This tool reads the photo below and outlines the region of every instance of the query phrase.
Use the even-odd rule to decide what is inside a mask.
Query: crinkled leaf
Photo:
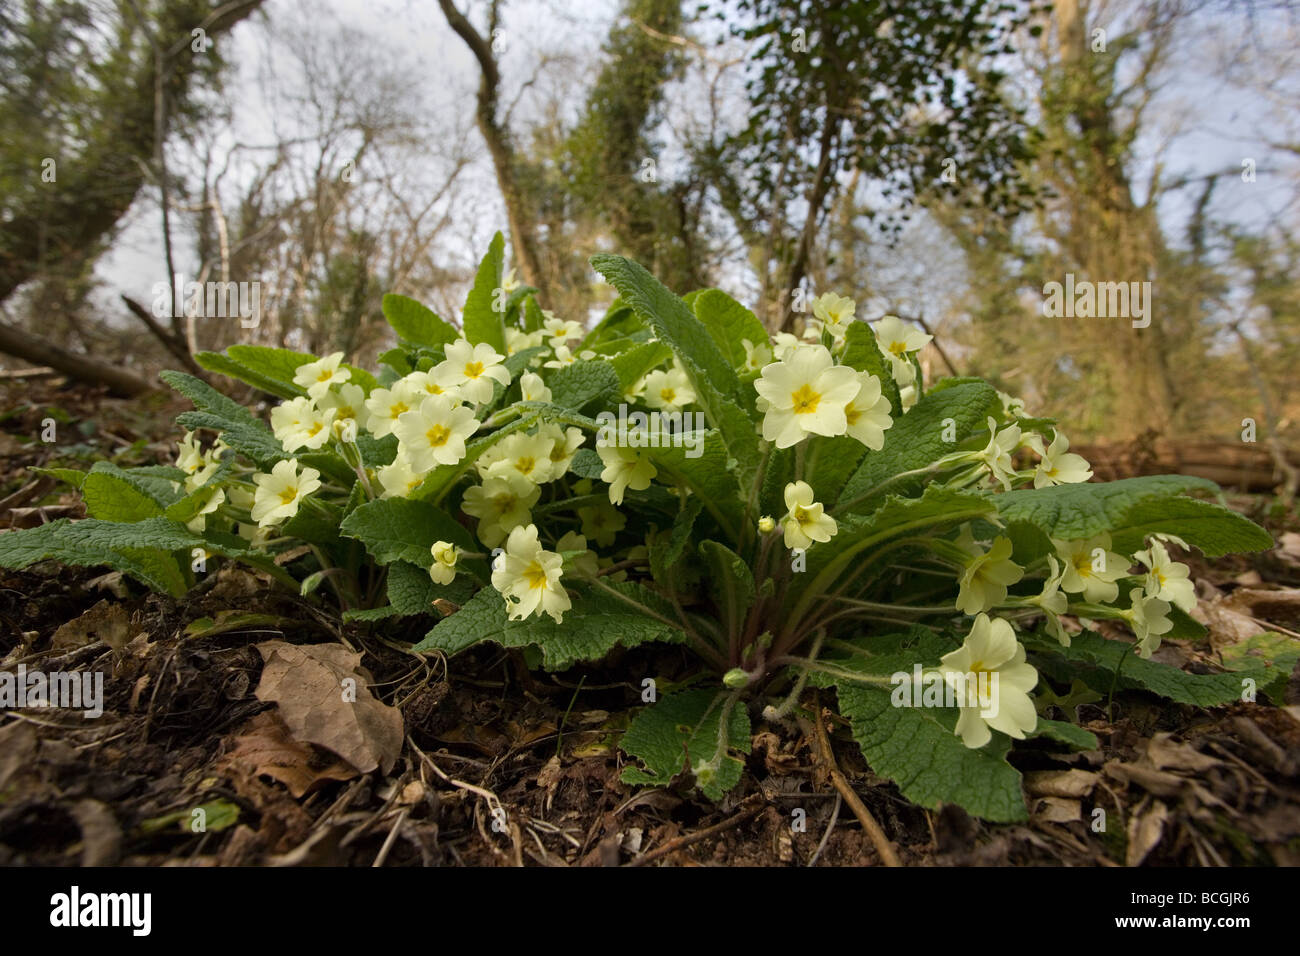
[[[715,343],[734,368],[739,369],[745,366],[747,355],[741,340],[748,339],[753,346],[768,344],[769,340],[765,329],[754,313],[723,291],[716,289],[708,289],[699,292],[693,299],[692,305],[694,313],[707,330]]]
[[[718,768],[711,778],[695,780],[705,798],[716,801],[739,783],[745,762],[727,752],[732,749],[748,754],[751,745],[749,716],[743,703],[737,702],[728,710],[725,745],[719,753],[719,732],[728,693],[704,688],[669,694],[636,715],[619,743],[624,752],[642,761],[643,768],[627,767],[620,778],[626,783],[653,786],[667,786],[675,776],[704,762],[718,761]]]
[[[559,370],[549,379],[548,386],[552,392],[551,404],[578,412],[589,404],[594,403],[604,406],[615,406],[620,401],[621,387],[618,375],[611,363],[601,360],[577,361]]]
[[[1072,636],[1071,646],[1063,647],[1050,638],[1037,634],[1023,635],[1026,646],[1035,651],[1036,665],[1055,679],[1065,680],[1080,677],[1099,692],[1108,693],[1112,685],[1119,689],[1143,689],[1181,703],[1207,707],[1218,706],[1242,699],[1244,677],[1254,679],[1257,688],[1272,683],[1280,673],[1288,676],[1290,672],[1264,660],[1235,672],[1220,674],[1190,674],[1170,665],[1138,657],[1132,644],[1105,638],[1095,632],[1085,630]],[[1118,680],[1113,679],[1118,668]]]
[[[360,506],[343,520],[339,530],[345,536],[360,539],[378,563],[387,564],[400,559],[427,569],[432,563],[431,546],[439,540],[447,541],[469,550],[475,550],[476,546],[469,532],[448,514],[427,501],[395,497],[374,500]]]
[[[1273,546],[1268,533],[1237,513],[1212,503],[1180,496],[1180,492],[1192,489],[1217,490],[1213,482],[1188,476],[1162,475],[1130,478],[1111,482],[1070,484],[1047,488],[1019,490],[995,496],[1000,514],[1006,521],[1031,523],[1051,537],[1066,540],[1085,539],[1104,532],[1111,533],[1113,549],[1128,555],[1144,547],[1144,537],[1154,532],[1174,533],[1212,558],[1236,551],[1257,551]]]
[[[943,803],[956,803],[975,816],[1000,823],[1027,819],[1020,774],[1006,760],[1011,738],[995,732],[993,740],[980,749],[967,748],[954,732],[957,709],[894,705],[894,691],[884,686],[866,686],[838,676],[814,672],[809,681],[819,686],[836,686],[840,713],[850,721],[852,734],[872,770],[895,781],[906,798],[931,810]],[[827,657],[827,662],[843,670],[879,677],[911,672],[914,663],[930,666],[954,646],[953,642],[918,627],[907,632],[863,638],[848,642],[858,653]]]
[[[985,383],[967,383],[941,391],[928,393],[905,415],[895,417],[894,424],[885,433],[884,445],[880,451],[868,453],[839,496],[837,507],[859,513],[873,511],[885,494],[915,494],[925,485],[924,475],[892,480],[901,473],[925,467],[942,457],[955,451],[962,441],[982,430],[987,431],[986,419],[1000,404],[996,391]],[[950,436],[956,439],[952,442],[944,442],[946,421],[952,419]]]
[[[572,601],[572,607],[564,613],[561,625],[548,616],[532,616],[520,621],[508,621],[504,596],[487,586],[457,611],[437,624],[414,649],[418,651],[441,650],[451,655],[483,641],[492,641],[504,647],[538,646],[542,650],[544,666],[549,670],[563,670],[579,662],[599,660],[616,646],[632,647],[649,642],[683,643],[685,636],[679,628],[647,614],[643,608],[650,607],[661,618],[671,611],[659,597],[638,584],[610,582],[605,586],[618,592],[618,597],[601,588],[584,588]]]
[[[759,457],[759,440],[752,421],[740,403],[740,385],[736,370],[686,303],[669,291],[636,262],[619,256],[597,255],[590,262],[637,312],[652,325],[660,338],[671,347],[688,375],[696,392],[697,402],[721,434],[728,458],[736,460],[742,474],[752,474]]]

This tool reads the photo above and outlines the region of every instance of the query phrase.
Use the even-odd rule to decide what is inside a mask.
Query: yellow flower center
[[[1085,552],[1075,556],[1073,563],[1076,571],[1083,577],[1092,577],[1091,555]]]
[[[400,401],[393,404],[390,408],[390,419],[396,419],[402,414],[410,410],[409,406]]]
[[[476,379],[482,375],[484,371],[484,364],[480,362],[468,362],[464,368],[464,373],[468,379]]]
[[[796,506],[794,513],[794,518],[801,528],[813,523],[815,519],[810,510],[806,509],[802,506]]]
[[[443,389],[438,385],[431,381],[426,381],[424,385],[424,390],[428,393],[434,395],[439,395],[443,393]]]
[[[545,589],[549,586],[546,572],[539,562],[533,561],[523,573],[523,577],[528,583],[530,590]]]
[[[862,411],[856,408],[853,402],[846,404],[845,412],[847,423],[850,427],[856,424],[857,420],[862,416]]]
[[[805,384],[791,394],[794,414],[808,414],[815,413],[821,400],[821,395],[808,384]]]
[[[661,390],[660,395],[664,402],[671,403],[675,401],[675,389],[668,387]]]
[[[331,380],[333,376],[333,370],[323,369],[318,375],[317,382],[327,382]]]
[[[287,505],[293,502],[298,495],[298,487],[291,485],[285,488],[279,493],[279,497],[283,505]]]
[[[429,429],[426,433],[426,437],[431,447],[440,447],[446,444],[450,436],[450,430],[440,424],[436,424]]]
[[[900,358],[903,357],[907,350],[905,342],[901,341],[890,342],[889,350],[892,354]]]
[[[515,467],[522,475],[529,475],[536,468],[536,459],[531,456],[523,456],[516,460]]]
[[[322,429],[324,427],[322,422],[313,422],[308,428],[308,436],[313,437],[319,433]]]

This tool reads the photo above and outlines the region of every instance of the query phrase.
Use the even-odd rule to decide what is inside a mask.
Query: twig
[[[699,831],[672,839],[659,847],[628,862],[623,866],[632,867],[643,866],[685,847],[731,829],[758,814],[766,805],[760,793],[746,799],[751,805],[729,819]]]
[[[826,713],[821,707],[819,699],[814,693],[814,704],[817,715],[815,722],[815,734],[820,757],[828,772],[832,784],[849,805],[873,844],[884,865],[888,867],[899,867],[901,864],[892,845],[869,810],[852,787],[836,763],[825,726]]]
[[[376,858],[372,864],[373,868],[381,868],[409,812],[409,808],[403,808],[399,813],[393,826],[390,830]]]
[[[815,852],[807,864],[810,868],[815,866],[837,824],[843,801],[842,796],[837,792],[835,796],[835,802],[829,823],[821,839]]]

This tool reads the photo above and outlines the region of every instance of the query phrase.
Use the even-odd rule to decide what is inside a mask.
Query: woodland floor
[[[619,782],[618,733],[641,696],[629,673],[686,677],[688,662],[674,651],[636,651],[598,667],[530,677],[519,658],[497,650],[474,651],[451,662],[412,656],[365,625],[344,624],[328,611],[234,567],[210,575],[183,602],[145,593],[115,573],[41,565],[20,573],[0,570],[0,668],[105,671],[105,714],[95,721],[54,709],[0,710],[0,865],[663,865],[878,865],[882,860],[854,813],[833,788],[810,719],[769,726],[758,718],[743,784],[719,806],[668,789],[637,791]],[[920,810],[868,769],[838,718],[826,716],[835,761],[906,865],[1300,865],[1300,676],[1293,674],[1281,707],[1245,703],[1210,710],[1169,704],[1135,691],[1079,708],[1080,722],[1103,742],[1097,754],[1062,754],[1042,745],[1012,757],[1026,775],[1032,816],[1025,824],[991,825],[954,808]],[[2,529],[81,512],[26,469],[55,463],[84,468],[103,456],[127,465],[171,460],[176,404],[119,402],[87,389],[36,381],[0,385],[0,519]],[[377,698],[402,710],[406,739],[390,772],[361,773],[324,750],[294,740],[272,705],[255,697],[264,662],[256,644],[273,640],[305,645],[345,644],[362,654]],[[1273,552],[1192,565],[1212,633],[1200,646],[1171,641],[1158,653],[1169,662],[1207,673],[1224,647],[1269,625],[1300,641],[1300,526],[1294,515],[1279,518],[1269,499],[1242,496],[1231,503],[1267,524],[1281,543]],[[207,833],[190,832],[190,811],[200,805],[209,813]],[[40,442],[42,419],[58,420],[59,442]],[[1108,813],[1105,833],[1088,826],[1098,806]],[[505,808],[506,827],[493,829],[493,802]],[[411,641],[422,636],[429,622],[412,621]],[[804,810],[805,828],[791,827],[797,809]]]

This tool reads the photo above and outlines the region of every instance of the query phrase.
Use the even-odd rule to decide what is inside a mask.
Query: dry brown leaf
[[[128,639],[129,623],[126,611],[121,605],[104,599],[100,601],[77,618],[60,626],[53,635],[51,649],[58,652],[73,650],[87,645],[97,640],[101,640],[115,651],[121,651]]]
[[[326,781],[351,779],[358,775],[356,770],[333,755],[324,756],[310,745],[293,739],[286,725],[276,711],[267,711],[255,716],[243,725],[238,735],[230,737],[231,748],[225,760],[239,764],[255,776],[264,774],[284,784],[295,798],[301,798]]]
[[[1173,742],[1169,733],[1157,733],[1147,744],[1147,757],[1158,770],[1178,770],[1199,773],[1222,765],[1222,761],[1202,753],[1185,743]]]
[[[1265,629],[1249,616],[1223,603],[1207,603],[1198,605],[1193,612],[1193,617],[1207,628],[1213,647],[1223,647],[1233,645],[1249,639]]]
[[[1033,801],[1031,815],[1036,822],[1051,823],[1066,823],[1077,822],[1082,819],[1081,804],[1079,800],[1050,796],[1044,796]]]
[[[1098,773],[1081,770],[1072,769],[1031,772],[1025,773],[1025,787],[1031,796],[1080,799],[1091,793],[1098,778]]]
[[[1284,560],[1289,559],[1290,563],[1300,565],[1300,533],[1287,531],[1280,536],[1277,552]]]
[[[362,773],[378,768],[387,773],[399,757],[404,737],[404,724],[400,711],[376,699],[368,688],[373,679],[360,665],[361,656],[338,645],[295,645],[282,641],[269,641],[256,645],[266,662],[255,695],[260,700],[278,703],[280,715],[295,739],[319,745],[337,754]]]
[[[1169,811],[1165,804],[1155,801],[1148,804],[1145,800],[1133,813],[1130,818],[1127,831],[1128,839],[1126,858],[1126,865],[1132,867],[1140,865],[1159,842],[1163,835],[1165,824],[1169,816]]]
[[[1123,782],[1135,784],[1153,795],[1168,798],[1179,796],[1190,789],[1190,784],[1186,779],[1175,774],[1134,763],[1127,763],[1117,760],[1109,760],[1104,767],[1107,774]]]

